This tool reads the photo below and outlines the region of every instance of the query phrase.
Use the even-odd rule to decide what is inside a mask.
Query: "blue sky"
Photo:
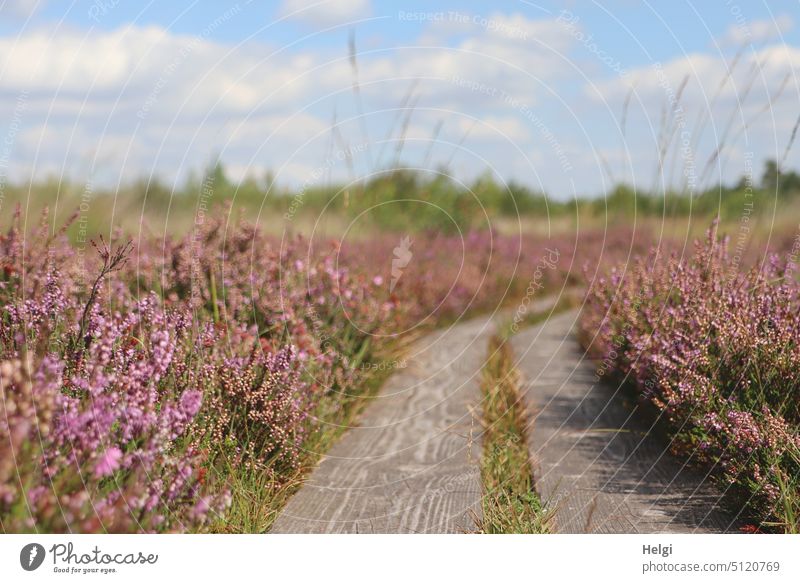
[[[0,102],[6,114],[0,125],[0,178],[18,180],[32,176],[61,175],[107,183],[153,174],[167,180],[180,179],[218,155],[236,178],[273,172],[281,182],[299,187],[324,180],[355,180],[396,162],[433,172],[445,166],[465,181],[485,172],[527,183],[560,198],[603,192],[611,182],[624,180],[649,189],[659,179],[671,185],[698,188],[758,171],[764,158],[781,158],[800,109],[798,1],[644,2],[386,2],[371,0],[247,2],[120,2],[113,0],[62,2],[0,0]],[[353,91],[355,74],[347,51],[350,33],[356,36],[358,93]],[[786,166],[800,166],[800,157],[794,149],[786,158]],[[657,173],[660,150],[665,151],[664,173]]]

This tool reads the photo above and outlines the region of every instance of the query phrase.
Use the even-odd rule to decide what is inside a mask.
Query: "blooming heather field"
[[[90,246],[67,239],[68,225],[54,234],[45,215],[36,231],[24,234],[19,211],[13,227],[0,238],[0,362],[3,397],[0,415],[0,520],[6,532],[264,531],[308,470],[361,409],[419,332],[476,314],[519,307],[521,300],[583,286],[588,290],[579,330],[602,375],[627,378],[629,387],[646,403],[677,454],[713,472],[736,513],[760,530],[797,530],[799,517],[800,419],[797,405],[800,367],[800,292],[791,260],[731,257],[714,227],[705,242],[678,256],[675,241],[655,241],[629,228],[593,229],[553,236],[510,236],[483,229],[458,236],[427,231],[405,236],[380,232],[348,241],[272,237],[243,222],[233,226],[220,217],[179,238],[95,239]]]
[[[749,270],[743,269],[730,253],[728,240],[718,236],[716,224],[707,237],[684,256],[653,252],[612,270],[609,276],[595,279],[590,285],[581,323],[582,340],[599,362],[599,374],[623,377],[642,401],[650,404],[657,426],[667,431],[674,452],[714,474],[734,514],[754,522],[752,529],[796,531],[800,529],[800,289],[792,260],[771,253]]]
[[[232,228],[224,220],[210,221],[180,239],[95,240],[91,246],[67,240],[66,227],[53,235],[45,215],[36,231],[24,234],[19,211],[13,227],[0,238],[0,384],[0,523],[6,532],[264,531],[296,483],[380,380],[376,369],[390,368],[414,330],[446,323],[472,313],[491,311],[527,295],[542,294],[572,284],[587,265],[597,268],[599,249],[631,249],[633,234],[624,231],[553,237],[508,237],[484,230],[459,237],[422,233],[406,241],[384,234],[345,245],[335,241],[281,240],[270,238],[244,223]],[[535,269],[543,255],[550,257],[547,269]]]

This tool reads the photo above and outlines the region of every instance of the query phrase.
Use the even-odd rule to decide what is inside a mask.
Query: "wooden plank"
[[[599,381],[592,366],[571,334],[578,314],[574,311],[553,317],[541,325],[522,331],[512,340],[533,425],[528,435],[538,489],[546,504],[555,509],[555,529],[564,533],[649,533],[728,532],[737,530],[737,522],[719,508],[720,495],[705,475],[670,455],[663,442],[652,435],[651,429],[635,406],[624,406],[619,388]]]
[[[406,359],[407,368],[399,370],[389,379],[374,402],[368,406],[356,427],[351,428],[331,449],[300,490],[289,502],[270,530],[275,533],[460,533],[474,531],[481,515],[480,448],[480,427],[473,417],[473,409],[480,406],[480,373],[485,360],[489,336],[497,330],[490,315],[459,323],[421,339]],[[548,310],[554,305],[555,298],[544,298],[530,303],[530,313]]]
[[[479,432],[469,410],[479,399],[479,374],[486,350],[488,335],[494,330],[489,317],[485,317],[456,325],[423,338],[406,360],[408,367],[399,370],[389,379],[379,395],[363,414],[358,426],[352,428],[335,444],[298,493],[291,499],[271,530],[276,533],[450,533],[467,532],[474,529],[474,516],[480,515]]]

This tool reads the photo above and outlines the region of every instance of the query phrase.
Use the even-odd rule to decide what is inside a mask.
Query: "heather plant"
[[[610,232],[589,229],[576,234],[562,233],[549,235],[501,234],[491,230],[475,231],[459,236],[451,236],[433,232],[413,234],[413,254],[393,288],[389,289],[392,278],[390,259],[394,249],[404,238],[397,236],[373,236],[366,242],[356,241],[342,248],[340,261],[349,264],[359,262],[372,267],[372,272],[379,276],[382,285],[374,287],[373,293],[397,304],[395,312],[406,325],[431,324],[452,321],[472,313],[489,311],[517,304],[520,298],[533,291],[539,294],[555,293],[581,282],[583,265],[588,264],[597,268],[605,263],[617,261],[629,252],[645,251],[652,242],[648,233],[626,228],[619,228]],[[558,257],[558,261],[547,269],[536,269],[542,258]]]
[[[202,480],[203,453],[184,444],[188,431],[203,402],[203,394],[185,373],[192,357],[188,313],[165,310],[153,293],[138,301],[112,286],[118,293],[104,297],[105,279],[125,261],[127,246],[114,250],[102,243],[99,249],[99,275],[87,294],[77,293],[77,283],[63,274],[51,257],[57,254],[68,268],[71,257],[56,237],[48,242],[52,256],[34,248],[29,255],[19,243],[17,230],[3,238],[4,263],[2,329],[0,336],[0,379],[3,400],[0,427],[0,519],[5,530],[15,532],[34,530],[46,531],[113,532],[180,530],[201,525],[210,511],[221,510],[227,503],[224,489],[209,490]]]
[[[144,240],[130,262],[131,245],[98,243],[97,253],[87,257],[63,240],[64,230],[50,237],[45,221],[27,240],[16,224],[2,239],[2,328],[2,463],[0,469],[0,518],[6,531],[154,531],[201,528],[208,515],[226,508],[231,471],[260,472],[280,486],[300,470],[303,440],[315,431],[313,416],[325,401],[336,401],[344,391],[354,392],[359,379],[358,362],[369,357],[371,335],[388,320],[393,304],[372,301],[374,283],[335,265],[335,248],[305,256],[298,240],[280,254],[262,235],[244,224],[225,237],[221,221],[213,221],[180,240]]]
[[[595,279],[589,289],[581,323],[581,337],[599,363],[598,373],[626,377],[642,399],[654,406],[673,439],[673,449],[711,468],[733,509],[756,520],[759,527],[797,531],[800,527],[800,409],[800,285],[777,255],[769,255],[761,264],[745,272],[728,256],[727,239],[717,237],[716,223],[704,243],[697,243],[691,256],[666,255],[657,249],[626,267],[613,268],[609,277]]]
[[[375,363],[394,359],[419,330],[499,307],[531,291],[536,263],[554,247],[560,262],[537,279],[535,293],[551,293],[574,279],[577,268],[601,250],[614,247],[603,232],[582,233],[580,237],[509,236],[486,230],[457,236],[431,232],[417,233],[400,276],[391,284],[397,236],[377,235],[358,241],[274,239],[248,223],[229,221],[230,212],[210,214],[183,237],[140,237],[134,246],[115,233],[108,244],[101,238],[94,246],[68,242],[68,226],[52,233],[46,214],[34,232],[23,233],[21,213],[0,241],[0,373],[3,409],[0,415],[0,520],[5,531],[79,532],[267,529],[281,503],[309,467],[357,413],[387,373]],[[613,234],[625,242],[630,234]]]
[[[204,366],[201,378],[205,387],[212,387],[204,413],[205,427],[200,436],[206,447],[219,453],[227,453],[227,463],[241,464],[248,469],[267,472],[274,480],[298,471],[301,444],[306,430],[305,420],[313,403],[312,397],[301,380],[295,348],[291,345],[273,354],[266,354],[258,349],[247,356],[225,357],[216,365]]]

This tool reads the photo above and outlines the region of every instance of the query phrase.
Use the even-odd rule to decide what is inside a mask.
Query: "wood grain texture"
[[[635,406],[626,406],[619,388],[599,381],[592,363],[585,358],[571,332],[577,317],[574,311],[553,317],[539,326],[522,331],[512,341],[519,368],[523,376],[523,388],[533,425],[528,433],[538,490],[546,504],[555,510],[555,531],[565,533],[653,533],[728,532],[737,530],[737,522],[719,508],[720,495],[706,476],[669,454],[663,441],[652,435],[652,428]]]
[[[478,429],[469,410],[479,398],[479,375],[492,325],[488,317],[454,325],[424,338],[406,359],[407,367],[394,373],[361,417],[358,426],[351,428],[331,449],[306,483],[290,501],[271,529],[275,533],[447,533],[467,532],[474,528],[474,516],[479,515],[481,491],[479,469]]]
[[[485,361],[489,338],[496,330],[492,315],[458,323],[422,338],[406,358],[408,367],[395,372],[360,418],[358,426],[351,428],[331,449],[300,490],[289,502],[270,530],[274,533],[461,533],[474,531],[481,514],[480,447],[480,428],[472,412],[480,406],[480,373]],[[530,303],[529,313],[551,310],[556,298],[543,298]],[[510,318],[510,314],[503,314],[497,320]]]

